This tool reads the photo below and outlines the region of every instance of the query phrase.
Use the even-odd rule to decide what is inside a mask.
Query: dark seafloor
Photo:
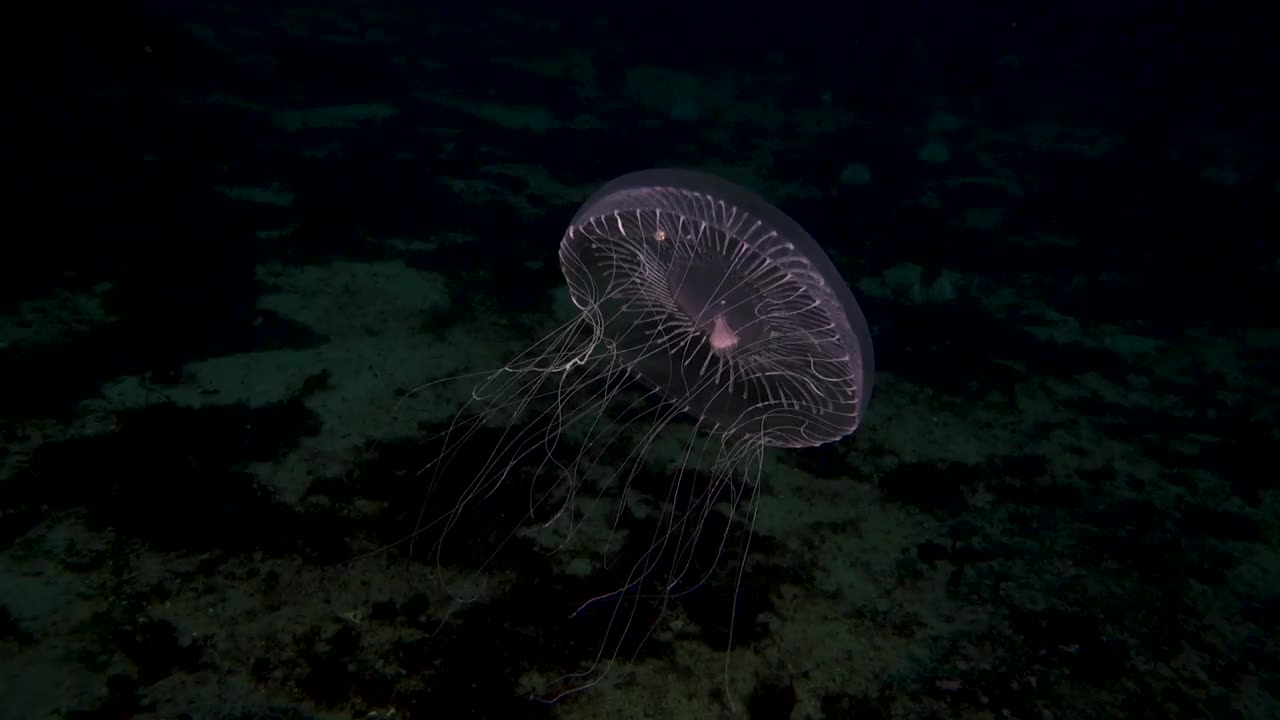
[[[1280,718],[1277,415],[1280,175],[1274,27],[1232,4],[1076,3],[1045,12],[1024,4],[242,2],[70,10],[15,76],[39,101],[10,103],[12,152],[26,158],[0,259],[0,715],[5,720],[408,718],[1253,719]],[[576,207],[602,182],[627,171],[664,165],[704,168],[754,188],[798,220],[829,252],[854,289],[875,333],[878,373],[867,423],[839,445],[766,455],[745,575],[737,583],[738,539],[717,559],[717,534],[748,530],[743,513],[712,512],[700,567],[720,569],[655,612],[650,606],[624,637],[618,664],[599,685],[550,705],[535,698],[609,646],[607,601],[569,618],[583,602],[612,588],[652,535],[680,442],[655,443],[620,512],[611,505],[570,541],[541,538],[532,527],[501,543],[526,508],[530,466],[448,533],[450,552],[437,564],[428,532],[410,548],[439,434],[471,390],[466,379],[415,389],[434,380],[500,367],[564,316],[556,245]],[[475,459],[464,453],[445,481],[462,482]],[[596,544],[616,531],[608,564]],[[478,453],[501,437],[487,428]]]

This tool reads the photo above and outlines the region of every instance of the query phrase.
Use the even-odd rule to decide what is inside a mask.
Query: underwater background
[[[1280,106],[1268,81],[1280,68],[1276,28],[1232,6],[1183,2],[1077,3],[1043,11],[1022,3],[445,3],[373,2],[148,2],[141,13],[104,7],[64,16],[19,69],[10,116],[13,218],[0,255],[0,720],[427,718],[1263,719],[1280,717],[1280,495],[1277,491],[1280,241]],[[653,443],[627,493],[569,541],[523,526],[536,459],[443,534],[423,523],[504,436],[489,426],[437,481],[436,508],[424,508],[439,442],[479,380],[556,327],[570,313],[556,252],[572,213],[601,184],[628,171],[665,166],[700,168],[754,189],[798,221],[831,254],[872,325],[877,363],[874,397],[858,434],[832,446],[765,453],[754,514],[713,509],[696,562],[707,580],[643,606],[625,633],[610,625],[608,594],[652,539],[681,442]],[[549,704],[558,676],[591,667],[602,647],[619,657],[601,683]]]

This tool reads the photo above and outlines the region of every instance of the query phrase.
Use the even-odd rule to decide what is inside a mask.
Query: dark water
[[[142,16],[103,10],[66,18],[22,64],[11,114],[12,220],[0,257],[0,718],[1240,718],[1276,718],[1280,571],[1276,484],[1280,161],[1274,141],[1276,40],[1261,18],[1183,3],[1034,11],[955,3],[833,9],[820,5],[327,3],[150,3]],[[831,255],[869,320],[876,346],[876,394],[858,434],[832,446],[765,452],[749,482],[680,453],[701,446],[684,418],[656,433],[644,390],[619,383],[594,432],[572,423],[551,448],[547,384],[522,415],[506,404],[485,424],[464,403],[475,383],[571,316],[556,251],[573,212],[602,183],[625,172],[658,166],[698,167],[755,189],[804,226]],[[546,699],[585,682],[562,674],[605,669],[602,682],[550,704]],[[533,499],[571,486],[579,491],[571,513]],[[597,385],[580,388],[576,408],[589,408]]]

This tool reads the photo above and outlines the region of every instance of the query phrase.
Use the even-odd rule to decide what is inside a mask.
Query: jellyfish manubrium
[[[560,241],[559,260],[576,315],[500,369],[485,377],[443,437],[441,455],[429,466],[433,485],[455,484],[446,508],[427,508],[440,553],[462,514],[481,511],[485,500],[519,478],[528,495],[528,514],[512,526],[561,527],[560,548],[605,499],[606,515],[624,513],[629,489],[661,436],[677,421],[692,427],[668,476],[648,550],[622,562],[621,584],[587,602],[613,601],[613,613],[596,658],[581,673],[562,678],[551,700],[596,683],[616,660],[624,634],[653,630],[634,627],[641,602],[666,604],[673,596],[698,586],[710,570],[690,560],[696,542],[715,543],[718,558],[727,532],[700,539],[708,514],[727,508],[749,525],[755,517],[764,449],[813,447],[845,438],[859,427],[871,395],[874,357],[868,325],[851,292],[824,251],[795,221],[749,190],[710,174],[682,169],[655,169],[626,174],[607,183],[578,209]],[[480,428],[498,429],[496,443],[489,434],[480,460],[457,461]]]

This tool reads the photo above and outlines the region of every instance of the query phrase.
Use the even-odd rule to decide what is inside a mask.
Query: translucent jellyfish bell
[[[754,442],[783,447],[813,446],[838,440],[856,430],[870,396],[873,373],[872,345],[867,322],[848,288],[825,253],[796,222],[748,190],[706,173],[660,168],[628,174],[607,183],[578,210],[561,243],[560,260],[575,305],[611,340],[633,373],[662,392],[664,397],[728,433],[751,435]]]

